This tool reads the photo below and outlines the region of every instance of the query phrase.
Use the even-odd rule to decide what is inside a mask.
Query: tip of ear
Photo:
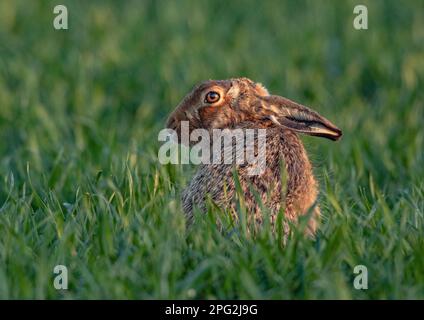
[[[343,134],[341,130],[340,130],[336,132],[336,134],[329,137],[331,140],[336,141],[340,140]]]
[[[341,139],[342,135],[342,131],[338,129],[337,130],[333,129],[332,131],[328,130],[317,132],[304,132],[307,134],[314,136],[325,138],[333,141],[337,141]]]

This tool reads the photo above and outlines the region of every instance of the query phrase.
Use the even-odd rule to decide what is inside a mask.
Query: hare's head
[[[265,87],[246,78],[237,78],[228,80],[212,80],[204,82],[195,87],[180,103],[170,115],[166,124],[167,128],[175,130],[180,136],[181,121],[188,121],[190,130],[202,128],[207,130],[216,129],[233,128],[240,123],[247,121],[257,123],[257,127],[265,127],[276,126],[311,135],[324,137],[333,140],[338,140],[343,133],[336,126],[316,112],[304,106],[282,97],[269,94]]]

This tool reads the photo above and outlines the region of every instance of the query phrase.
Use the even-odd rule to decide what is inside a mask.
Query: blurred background
[[[167,115],[194,85],[206,79],[223,79],[243,76],[262,83],[272,92],[309,105],[343,129],[343,139],[337,144],[310,137],[304,139],[326,194],[323,200],[324,221],[330,221],[332,212],[340,212],[338,242],[345,243],[349,234],[364,241],[363,245],[346,248],[334,246],[328,259],[338,265],[342,256],[351,254],[346,261],[353,264],[359,252],[373,262],[380,253],[385,258],[375,265],[386,265],[385,283],[361,297],[424,297],[423,275],[415,272],[424,266],[421,249],[422,239],[417,236],[403,247],[390,248],[398,240],[386,225],[378,230],[380,220],[395,228],[404,214],[408,211],[407,226],[401,232],[422,231],[424,159],[424,106],[424,2],[420,1],[225,1],[0,1],[0,215],[0,298],[21,297],[57,298],[58,293],[47,284],[52,266],[58,261],[67,261],[77,272],[78,283],[67,297],[151,297],[262,298],[354,297],[363,293],[349,293],[345,284],[348,272],[343,268],[321,273],[323,277],[308,290],[297,282],[264,275],[249,267],[237,283],[227,282],[219,270],[224,268],[217,261],[203,281],[213,281],[228,289],[205,288],[192,273],[200,263],[213,255],[202,245],[193,249],[193,240],[168,238],[174,229],[164,226],[170,221],[156,216],[179,212],[178,193],[188,180],[190,168],[161,168],[156,158],[158,147],[157,134],[163,127]],[[353,9],[359,3],[368,7],[368,30],[355,30]],[[68,30],[55,30],[53,9],[59,3],[68,8]],[[347,226],[340,221],[354,214],[359,218]],[[156,275],[155,268],[164,264],[170,255],[169,266]],[[87,199],[94,195],[107,200],[105,205]],[[138,240],[140,231],[147,228],[151,237]],[[380,251],[364,253],[369,243]],[[171,250],[166,246],[172,243],[185,243]],[[284,293],[275,289],[284,286],[290,288],[295,288]],[[238,279],[240,265],[230,274]],[[152,239],[168,241],[156,247]],[[375,216],[373,231],[366,226]],[[157,258],[149,255],[152,250],[157,253]],[[174,223],[181,227],[181,217]],[[109,283],[111,277],[120,283]]]
[[[423,4],[419,1],[406,1],[401,5],[394,1],[363,2],[368,6],[368,30],[357,31],[353,27],[355,1],[343,3],[327,1],[267,1],[260,3],[253,1],[127,1],[123,4],[112,1],[62,1],[68,8],[69,30],[54,30],[53,23],[55,1],[2,1],[0,5],[0,85],[1,167],[3,174],[20,164],[18,159],[31,159],[34,169],[47,168],[58,151],[63,149],[68,157],[75,154],[87,165],[110,154],[111,149],[119,148],[124,151],[131,146],[140,151],[153,145],[167,115],[195,84],[205,79],[220,79],[245,76],[262,83],[272,92],[300,101],[317,109],[345,130],[344,142],[337,146],[347,159],[355,158],[355,152],[364,152],[374,165],[372,169],[383,180],[406,178],[409,171],[422,172],[422,163],[418,161],[419,147],[423,145],[422,125],[423,111],[419,104],[423,86],[424,54]]]

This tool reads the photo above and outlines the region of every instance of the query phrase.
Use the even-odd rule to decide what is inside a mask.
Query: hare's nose
[[[166,128],[175,130],[177,127],[177,122],[175,118],[173,117],[169,119],[168,120],[166,124]]]

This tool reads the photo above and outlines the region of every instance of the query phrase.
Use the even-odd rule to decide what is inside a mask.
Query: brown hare
[[[266,129],[265,169],[258,174],[248,174],[248,170],[258,164],[235,163],[202,163],[182,195],[182,207],[189,219],[192,219],[194,207],[204,211],[206,207],[205,202],[208,197],[221,208],[229,208],[237,219],[236,188],[234,173],[236,171],[244,197],[244,203],[249,221],[261,223],[264,217],[261,208],[269,208],[271,222],[274,226],[279,209],[284,209],[285,218],[295,224],[299,216],[311,212],[306,232],[311,235],[315,233],[320,213],[317,203],[318,187],[313,174],[311,164],[297,132],[322,137],[337,141],[343,133],[336,126],[313,110],[283,97],[272,95],[260,84],[245,78],[237,78],[227,80],[212,80],[203,82],[194,88],[181,102],[169,117],[166,127],[175,131],[181,143],[182,121],[188,121],[190,134],[194,129],[207,129],[211,136],[214,129]],[[258,134],[255,133],[254,143],[258,142]],[[289,232],[287,223],[284,232]],[[280,172],[280,168],[285,168],[285,172]]]

